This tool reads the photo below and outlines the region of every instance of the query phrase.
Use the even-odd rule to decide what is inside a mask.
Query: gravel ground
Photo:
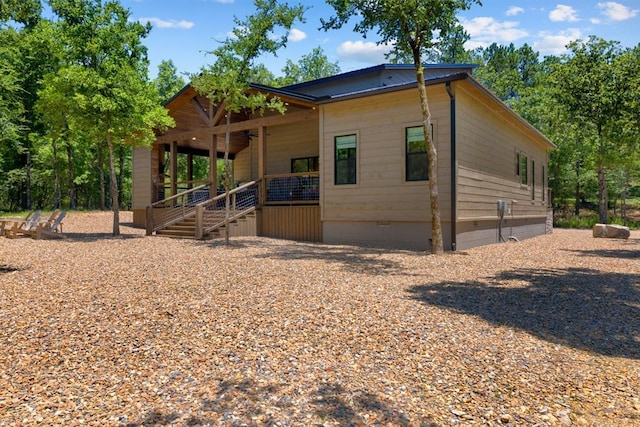
[[[341,426],[558,425],[613,426],[640,425],[640,231],[633,231],[629,241],[593,239],[588,231],[564,230],[518,243],[497,244],[441,256],[347,246],[308,244],[260,238],[234,238],[230,247],[217,240],[203,242],[144,236],[144,231],[130,227],[131,214],[124,212],[121,238],[110,238],[111,213],[71,213],[64,223],[67,240],[0,239],[0,425],[90,425]]]

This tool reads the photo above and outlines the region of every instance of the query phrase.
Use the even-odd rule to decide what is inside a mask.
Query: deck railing
[[[197,205],[210,199],[210,194],[211,184],[205,184],[190,189],[154,203],[147,208],[147,220],[146,224],[147,236],[156,231],[178,222],[185,218],[195,215]]]
[[[196,218],[195,237],[200,240],[207,234],[254,211],[259,204],[260,198],[260,181],[253,181],[242,185],[230,191],[228,195],[229,202],[227,206],[227,194],[223,193],[211,199],[201,203],[196,208]]]
[[[319,172],[305,172],[303,173],[277,174],[265,175],[266,199],[266,204],[317,204],[319,200],[320,187]]]

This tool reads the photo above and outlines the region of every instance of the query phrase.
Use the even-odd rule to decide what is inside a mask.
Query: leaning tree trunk
[[[65,145],[67,157],[68,177],[68,186],[70,201],[70,209],[72,210],[76,209],[77,204],[76,199],[75,176],[74,161],[73,148],[67,139]]]
[[[424,78],[424,69],[418,57],[416,59],[416,74],[420,96],[423,120],[424,135],[426,143],[428,159],[428,168],[429,188],[431,219],[432,242],[431,251],[434,254],[442,254],[444,251],[444,247],[441,222],[440,216],[437,177],[438,171],[437,150],[431,134],[431,117],[428,104],[426,86]]]

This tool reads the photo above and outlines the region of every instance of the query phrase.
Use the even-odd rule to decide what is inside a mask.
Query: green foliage
[[[283,69],[284,77],[278,80],[279,86],[286,86],[322,78],[334,75],[340,73],[340,68],[337,62],[333,63],[330,62],[321,47],[316,47],[308,54],[303,56],[297,64],[288,59]]]
[[[186,85],[185,80],[177,74],[177,68],[172,60],[163,60],[158,67],[158,74],[156,78],[153,82],[158,92],[160,99],[164,101],[168,100]]]

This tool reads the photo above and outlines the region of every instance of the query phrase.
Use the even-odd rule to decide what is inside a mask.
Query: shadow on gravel
[[[8,265],[0,265],[0,273],[8,273],[18,271],[22,271],[22,269],[17,267],[15,267]]]
[[[265,253],[261,255],[255,255],[255,259],[279,259],[288,261],[301,260],[320,260],[341,265],[350,272],[364,274],[401,274],[405,275],[412,274],[398,262],[382,258],[382,255],[392,253],[401,253],[407,255],[417,255],[419,252],[363,247],[355,247],[339,245],[330,245],[318,243],[291,242],[287,244],[272,244],[266,239],[242,242],[236,241],[231,243],[231,248],[251,247],[264,249]],[[224,242],[216,244],[224,246]]]
[[[295,400],[295,396],[288,396],[277,386],[246,379],[237,381],[226,380],[221,382],[214,396],[203,399],[199,417],[189,417],[180,425],[209,425],[254,426],[290,424],[295,425],[304,425],[310,421],[308,415],[313,414],[323,422],[344,426],[368,425],[368,421],[375,420],[376,425],[410,426],[410,421],[402,411],[394,410],[392,405],[373,393],[360,391],[352,392],[337,383],[323,383],[310,393],[309,400],[302,411]],[[141,423],[129,423],[127,427],[163,425],[175,423],[180,417],[177,413],[166,414],[156,411],[151,411],[145,415]],[[423,419],[421,426],[429,427],[438,425]]]
[[[415,286],[408,291],[413,298],[426,304],[446,308],[458,313],[474,315],[499,326],[508,326],[528,332],[547,341],[605,355],[640,359],[640,274],[606,273],[591,269],[535,270],[505,271],[494,277],[468,282],[443,282],[434,284]]]

